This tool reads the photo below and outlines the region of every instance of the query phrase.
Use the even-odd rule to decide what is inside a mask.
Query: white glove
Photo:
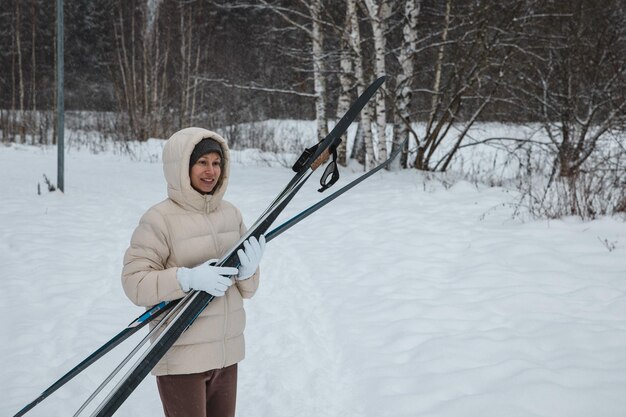
[[[244,249],[238,249],[237,254],[240,261],[239,272],[236,278],[239,281],[247,279],[254,275],[259,265],[265,248],[265,238],[262,234],[258,240],[253,236],[244,242]]]
[[[177,271],[177,279],[183,291],[188,292],[190,289],[204,291],[216,297],[223,296],[228,288],[233,282],[229,277],[238,273],[238,269],[231,267],[222,267],[212,265],[213,260],[193,268],[180,267]]]

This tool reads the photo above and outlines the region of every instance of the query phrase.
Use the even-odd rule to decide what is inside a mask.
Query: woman
[[[246,231],[241,214],[237,208],[222,198],[228,185],[230,165],[229,150],[225,140],[215,132],[199,128],[186,128],[176,133],[166,142],[163,152],[164,173],[167,183],[168,198],[149,209],[142,217],[132,236],[130,246],[125,253],[122,281],[125,294],[137,305],[148,307],[163,301],[170,301],[184,297],[187,291],[200,290],[212,294],[215,298],[189,328],[185,331],[152,371],[157,377],[157,384],[166,417],[234,416],[236,400],[237,363],[244,358],[244,336],[245,316],[242,299],[253,297],[259,283],[258,267],[265,245],[263,235],[258,241],[251,237],[238,252],[240,268],[216,267],[211,260],[219,258],[235,245]]]

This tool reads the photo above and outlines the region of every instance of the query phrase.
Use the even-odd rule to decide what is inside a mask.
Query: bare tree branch
[[[286,94],[298,95],[298,96],[315,98],[317,94],[296,91],[292,90],[288,90],[272,88],[250,85],[246,85],[236,84],[232,83],[227,80],[223,79],[218,79],[208,78],[200,76],[194,76],[194,78],[200,81],[207,82],[212,82],[219,83],[226,87],[247,90],[262,91],[271,93]]]

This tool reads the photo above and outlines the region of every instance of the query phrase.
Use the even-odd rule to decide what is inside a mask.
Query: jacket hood
[[[164,147],[162,156],[164,173],[167,184],[168,197],[175,202],[183,207],[194,211],[207,212],[215,210],[221,201],[226,191],[228,183],[230,170],[230,153],[225,139],[215,132],[203,128],[191,127],[180,130],[173,134],[167,141]],[[222,148],[223,159],[221,176],[212,194],[204,195],[195,190],[191,185],[189,174],[189,164],[191,153],[198,142],[206,138],[211,138],[218,142]]]

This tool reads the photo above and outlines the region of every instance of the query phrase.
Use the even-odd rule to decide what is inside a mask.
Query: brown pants
[[[237,364],[224,368],[193,374],[157,376],[157,384],[166,417],[235,417],[237,379]]]

